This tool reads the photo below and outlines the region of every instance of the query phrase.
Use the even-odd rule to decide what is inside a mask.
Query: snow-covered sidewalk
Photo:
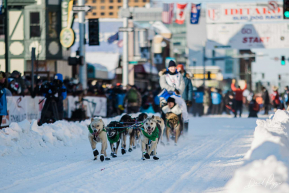
[[[190,118],[189,134],[181,138],[178,146],[158,146],[158,153],[160,160],[141,160],[141,150],[137,149],[122,156],[119,151],[118,157],[106,162],[93,161],[93,155],[87,137],[86,123],[69,123],[62,121],[49,125],[39,127],[26,121],[19,124],[13,124],[10,128],[0,132],[0,192],[42,192],[57,192],[61,193],[68,192],[165,192],[214,192],[225,191],[224,186],[232,178],[234,171],[241,166],[245,153],[249,150],[253,137],[254,128],[256,124],[256,119],[204,118]],[[106,124],[112,120],[105,120]]]

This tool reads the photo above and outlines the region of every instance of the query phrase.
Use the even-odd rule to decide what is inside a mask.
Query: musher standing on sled
[[[160,85],[163,90],[165,90],[170,93],[174,93],[177,95],[171,94],[171,97],[175,98],[175,102],[179,105],[182,110],[182,116],[185,123],[188,122],[188,115],[187,108],[186,104],[184,100],[181,96],[183,94],[185,87],[185,83],[182,75],[177,71],[175,62],[171,60],[169,63],[168,69],[166,69],[162,71],[159,73],[160,77]],[[164,99],[163,97],[162,99],[162,94],[159,94],[161,103],[163,103]]]

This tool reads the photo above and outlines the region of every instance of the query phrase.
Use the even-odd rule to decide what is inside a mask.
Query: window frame
[[[40,17],[40,13],[38,10],[38,12],[36,11],[32,11],[34,12],[29,12],[29,30],[30,30],[29,32],[30,38],[40,38],[41,36],[41,29],[40,25],[41,21]],[[35,16],[35,15],[32,17],[31,18],[32,14],[34,14],[37,13],[39,17],[39,22],[38,24],[34,23],[36,24],[32,24],[31,19],[36,17]],[[40,34],[36,34],[32,36],[32,35],[31,33],[35,30],[31,30],[32,26],[33,28],[38,27],[39,27],[39,31],[38,33]]]

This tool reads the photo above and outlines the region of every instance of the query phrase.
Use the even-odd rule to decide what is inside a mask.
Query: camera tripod
[[[54,122],[58,120],[59,120],[59,116],[58,111],[57,104],[55,100],[51,98],[47,98],[45,102],[44,106],[41,113],[41,117],[39,122],[38,124],[39,126],[45,123],[51,123],[51,119],[53,123]],[[44,100],[43,98],[43,100],[39,102],[39,104]]]

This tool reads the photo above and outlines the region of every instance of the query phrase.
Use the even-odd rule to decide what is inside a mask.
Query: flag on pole
[[[201,4],[192,4],[191,9],[191,16],[190,20],[191,24],[198,24],[200,15],[201,8]]]
[[[163,3],[162,21],[162,22],[166,24],[170,24],[172,23],[173,15],[174,3]]]
[[[110,44],[117,40],[119,40],[119,38],[118,31],[117,33],[113,35],[108,38],[108,43]]]
[[[117,44],[119,48],[123,47],[123,40],[119,40]]]
[[[177,3],[176,18],[175,22],[179,24],[184,24],[185,18],[185,9],[187,5],[188,4],[181,4]]]

